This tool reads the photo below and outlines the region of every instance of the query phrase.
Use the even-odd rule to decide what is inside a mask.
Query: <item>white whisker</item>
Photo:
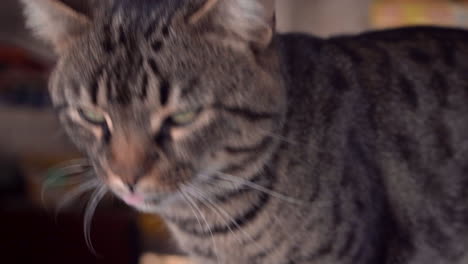
[[[192,185],[192,190],[197,193],[199,197],[204,200],[199,200],[202,201],[200,202],[206,201],[205,205],[209,206],[213,210],[220,216],[219,214],[222,214],[221,218],[235,225],[242,234],[249,240],[261,251],[265,250],[265,248],[260,246],[252,237],[252,236],[243,229],[228,212],[221,207],[216,205],[214,202],[204,195],[202,191],[197,188],[193,186]],[[233,230],[228,226],[228,228],[233,235],[236,238],[240,245],[244,244],[235,234]]]
[[[217,175],[221,177],[224,180],[240,184],[270,195],[276,198],[292,204],[300,205],[304,204],[304,201],[299,200],[295,198],[290,197],[275,191],[269,189],[257,184],[247,180],[231,175],[221,172],[217,172]]]
[[[279,134],[274,133],[269,131],[258,128],[257,128],[263,135],[270,136],[270,137],[281,141],[284,142],[294,145],[298,145],[301,143],[292,140]]]
[[[79,197],[83,194],[99,186],[100,182],[96,179],[92,179],[85,182],[83,183],[66,194],[64,196],[60,203],[57,206],[55,212],[55,217],[57,218],[58,213],[64,208],[70,204]]]
[[[45,203],[45,192],[49,189],[53,187],[51,186],[58,187],[71,186],[76,185],[80,183],[85,183],[89,181],[93,177],[90,177],[94,175],[92,172],[83,172],[83,173],[70,176],[67,177],[66,181],[65,181],[61,183],[57,183],[57,178],[47,179],[43,184],[41,190],[41,200],[44,205]],[[59,177],[62,178],[66,178],[64,177]]]
[[[65,167],[49,169],[46,175],[48,175],[46,180],[45,180],[43,186],[47,187],[64,178],[79,176],[81,176],[81,174],[85,173],[91,170],[91,167],[87,165],[79,164],[75,164]]]
[[[88,160],[89,159],[72,159],[58,164],[48,170],[49,171],[54,170],[65,169],[69,167],[81,166],[85,167],[86,166],[91,166]]]
[[[196,218],[199,225],[202,231],[203,229],[203,227],[201,223],[200,219],[198,215],[202,213],[196,210],[190,203],[187,197],[187,194],[181,189],[179,189],[179,191],[181,194],[185,202],[189,207]]]
[[[195,186],[192,185],[187,187],[191,188],[190,189],[191,194],[194,195],[195,198],[209,208],[215,212],[215,214],[219,216],[224,221],[232,222],[233,223],[236,225],[235,221],[233,221],[231,216],[225,212],[223,215],[225,216],[220,215],[222,214],[220,210],[218,210],[212,201],[205,197],[202,192],[195,187]],[[232,229],[228,226],[229,231],[230,231],[237,240],[241,246],[243,244],[241,240],[236,236]],[[207,202],[205,204],[204,200],[205,201]],[[199,199],[196,198],[201,198]]]
[[[185,194],[189,202],[190,203],[195,207],[198,212],[200,212],[200,215],[205,223],[206,226],[211,236],[213,245],[213,250],[216,256],[218,264],[221,264],[220,259],[216,245],[216,244],[213,233],[210,227],[206,218],[201,211],[199,207],[190,195],[190,193],[184,192],[182,193]]]
[[[91,252],[95,255],[97,256],[97,254],[92,244],[91,233],[92,219],[97,207],[99,203],[106,194],[108,190],[106,186],[102,184],[99,188],[94,191],[88,204],[85,212],[84,221],[84,233],[86,244]]]
[[[64,181],[60,183],[54,183],[52,188],[57,187],[72,186],[76,185],[80,183],[94,179],[96,177],[94,172],[92,171],[88,171],[83,173],[77,174],[67,177],[66,181]]]

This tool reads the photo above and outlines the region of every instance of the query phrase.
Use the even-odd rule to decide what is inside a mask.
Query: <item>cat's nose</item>
[[[132,196],[136,195],[141,191],[140,189],[142,184],[141,183],[140,178],[122,177],[111,172],[109,175],[108,179],[108,183],[111,187],[114,190],[118,193],[123,195]]]
[[[137,188],[137,186],[141,177],[137,177],[139,176],[135,177],[131,177],[127,178],[127,179],[124,183],[129,191],[131,193],[135,193]]]
[[[149,165],[145,163],[149,160],[148,156],[147,145],[144,140],[144,139],[135,135],[125,134],[121,131],[113,136],[110,146],[109,152],[106,155],[106,160],[108,164],[109,170],[123,180],[125,185],[130,188],[133,188],[149,169]]]
[[[127,184],[127,188],[129,189],[130,193],[134,193],[136,188],[136,184],[132,184],[134,183],[130,184]]]
[[[122,197],[124,201],[125,202],[130,205],[135,206],[142,205],[140,204],[144,203],[145,199],[142,195],[136,194],[131,194],[129,195],[125,195]]]

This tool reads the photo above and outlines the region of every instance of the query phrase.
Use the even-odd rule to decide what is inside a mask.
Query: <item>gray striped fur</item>
[[[324,39],[298,34],[268,36],[271,22],[254,1],[236,0],[221,0],[208,9],[203,0],[124,0],[104,1],[94,5],[92,16],[63,14],[54,0],[47,0],[50,6],[35,10],[40,1],[24,0],[28,11],[31,25],[41,26],[36,21],[54,21],[62,31],[48,32],[45,28],[38,34],[53,43],[61,56],[50,83],[53,100],[71,137],[91,160],[97,174],[117,196],[125,196],[130,190],[150,196],[146,203],[134,205],[137,209],[163,215],[182,247],[197,263],[254,264],[423,264],[427,263],[468,264],[468,31],[455,29],[419,27]],[[75,112],[82,107],[95,108],[105,113],[107,122],[102,128],[87,124]],[[175,128],[170,118],[175,112],[197,109],[197,117],[193,124]],[[49,16],[52,11],[64,16]]]

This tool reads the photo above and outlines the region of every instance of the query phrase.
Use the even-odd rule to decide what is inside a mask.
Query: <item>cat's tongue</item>
[[[131,194],[123,197],[124,202],[130,205],[135,206],[143,204],[145,200],[143,196],[136,194]]]

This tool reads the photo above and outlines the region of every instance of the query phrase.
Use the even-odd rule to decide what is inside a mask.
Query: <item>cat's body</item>
[[[150,30],[163,32],[160,40],[125,27],[133,24],[118,16],[115,36],[105,30],[106,20],[97,22],[91,33],[82,33],[75,44],[54,43],[64,55],[52,80],[51,90],[55,103],[62,108],[61,117],[75,141],[90,157],[98,174],[118,196],[139,209],[159,213],[166,218],[181,246],[197,263],[252,264],[423,264],[427,263],[468,264],[468,31],[434,28],[413,28],[323,40],[300,34],[270,36],[251,1],[235,0],[205,1],[176,1],[179,5],[174,12],[168,0],[157,7],[163,18]],[[178,114],[173,108],[187,109],[188,105],[198,109]],[[103,55],[118,49],[119,57]],[[110,36],[113,48],[110,52],[106,36]],[[28,7],[37,7],[32,1],[24,0]],[[220,27],[209,24],[216,20]]]
[[[257,210],[258,214],[253,219],[235,218],[244,231],[231,222],[214,227],[215,242],[223,263],[463,263],[467,263],[468,229],[468,98],[468,32],[435,28],[411,28],[347,37],[322,40],[302,35],[285,35],[279,37],[283,70],[288,91],[288,117],[281,138],[282,143],[274,158],[267,166],[272,166],[266,177],[274,190],[307,202],[302,205],[291,204],[281,199],[271,198]],[[190,252],[217,260],[209,230],[199,231],[197,218],[192,218],[191,224],[184,221],[173,227]],[[216,204],[231,215],[238,216],[238,207],[232,209],[223,202]],[[215,223],[220,215],[209,208],[204,214]],[[244,196],[234,198],[257,207]],[[261,198],[263,193],[251,189]]]

